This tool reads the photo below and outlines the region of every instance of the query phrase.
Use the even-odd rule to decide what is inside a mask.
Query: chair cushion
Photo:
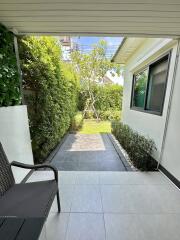
[[[58,188],[57,183],[55,180],[51,180],[47,181],[43,181],[39,182],[27,183],[16,184],[12,187],[1,197],[0,198],[0,216],[5,216],[28,217],[47,217],[48,214]]]

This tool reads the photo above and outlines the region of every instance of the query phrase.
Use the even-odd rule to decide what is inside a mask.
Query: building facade
[[[112,60],[116,62],[124,65],[124,89],[122,121],[141,134],[154,140],[158,149],[153,155],[161,169],[173,178],[180,181],[180,154],[179,150],[180,140],[180,110],[179,106],[180,98],[180,73],[179,46],[178,40],[169,39],[151,38],[125,38],[121,45],[115,54]]]

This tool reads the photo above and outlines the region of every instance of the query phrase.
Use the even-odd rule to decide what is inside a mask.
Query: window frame
[[[167,88],[167,84],[169,75],[170,62],[171,58],[171,54],[172,50],[169,51],[162,55],[157,59],[147,65],[143,68],[136,72],[134,72],[133,76],[131,92],[130,110],[133,110],[146,113],[162,116],[163,114],[164,105],[166,93]],[[165,82],[165,90],[163,96],[163,103],[161,109],[161,111],[156,111],[148,110],[147,108],[147,104],[148,90],[150,82],[150,70],[152,66],[162,62],[166,57],[168,61],[168,63],[167,72]],[[142,107],[137,107],[133,105],[134,93],[136,79],[136,75],[144,71],[147,70],[148,76],[145,93],[144,106]]]
[[[144,104],[145,106],[147,92],[146,90],[147,88],[149,76],[149,67],[147,66],[137,72],[133,74],[132,90],[131,93],[131,101],[130,108],[134,110],[141,111],[145,111],[143,109],[145,108],[143,107],[138,107],[133,105],[134,93],[135,86],[136,80],[136,75],[137,75],[142,72],[147,70],[148,79],[147,80],[145,92]]]

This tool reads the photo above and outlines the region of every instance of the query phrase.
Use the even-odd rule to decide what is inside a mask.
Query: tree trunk
[[[96,120],[99,121],[99,118],[98,113],[95,107],[95,100],[93,92],[89,89],[88,91],[89,95],[89,99],[87,99],[85,108],[83,112],[83,117],[85,116],[86,112],[92,111],[94,116],[96,116]]]

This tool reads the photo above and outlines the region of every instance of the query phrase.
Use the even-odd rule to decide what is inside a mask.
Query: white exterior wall
[[[19,106],[5,107],[0,107],[0,140],[2,144],[9,161],[9,162],[16,161],[23,163],[32,164],[33,164],[33,157],[32,153],[30,136],[28,118],[27,111],[27,107],[23,105]],[[14,172],[16,182],[20,182],[25,176],[29,171],[29,170],[22,169],[14,167],[13,168],[13,174]]]
[[[167,169],[170,173],[180,181],[180,104],[179,106],[180,100],[180,57],[179,55],[179,60],[177,70],[174,89],[173,94],[171,106],[170,110],[170,114],[168,124],[166,138],[164,149],[162,157],[161,165]]]
[[[177,48],[177,43],[168,39],[147,39],[142,46],[138,49],[136,51],[126,64],[125,72],[124,77],[124,90],[123,107],[122,112],[123,122],[127,124],[132,128],[142,134],[153,139],[155,142],[157,147],[157,151],[153,156],[158,160],[159,155],[161,150],[163,136],[165,123],[168,104],[171,86]],[[171,59],[168,78],[166,93],[163,111],[163,115],[161,116],[143,112],[138,111],[130,109],[133,74],[133,73],[141,69],[150,63],[154,61],[167,52],[172,49]]]

